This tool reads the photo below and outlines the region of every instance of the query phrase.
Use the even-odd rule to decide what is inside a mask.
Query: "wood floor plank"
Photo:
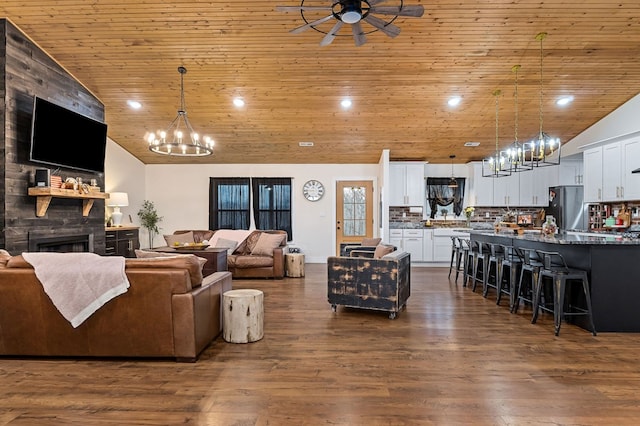
[[[639,424],[640,413],[640,364],[636,361],[640,348],[640,335],[629,333],[601,333],[596,336],[571,324],[563,325],[560,336],[554,336],[552,315],[543,314],[536,325],[530,323],[531,307],[523,306],[517,314],[510,314],[507,306],[496,306],[493,294],[488,299],[447,279],[448,268],[412,268],[412,294],[405,309],[392,321],[385,313],[340,307],[334,313],[327,302],[326,264],[307,264],[306,277],[277,280],[234,280],[234,288],[257,288],[264,292],[265,338],[251,344],[230,344],[219,338],[202,353],[197,363],[177,363],[172,360],[129,359],[86,359],[0,358],[0,425],[322,425],[471,425],[579,425]]]

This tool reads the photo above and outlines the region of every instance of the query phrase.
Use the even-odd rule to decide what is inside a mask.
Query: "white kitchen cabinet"
[[[640,137],[623,141],[621,150],[622,156],[622,168],[622,182],[623,198],[626,200],[640,200],[640,173],[630,173],[634,170],[640,167]]]
[[[603,166],[602,147],[596,147],[584,151],[583,156],[584,178],[584,202],[599,202],[603,201],[602,194],[603,172]]]
[[[390,206],[423,206],[425,198],[425,190],[424,163],[417,163],[392,162],[389,167],[390,173]]]
[[[558,166],[545,166],[547,167],[535,168],[532,170],[519,172],[519,202],[518,206],[544,207],[548,206],[549,200],[549,187],[557,184],[557,180]]]
[[[448,266],[451,259],[452,243],[452,236],[467,238],[469,237],[469,233],[464,233],[452,228],[437,228],[433,230],[433,262],[446,262]]]
[[[602,197],[603,201],[618,201],[623,199],[622,176],[620,164],[621,162],[621,147],[620,143],[613,143],[602,146]]]
[[[434,247],[433,243],[434,239],[433,233],[434,233],[433,229],[423,229],[423,262],[432,262],[433,260]]]
[[[411,262],[419,262],[423,261],[423,229],[390,229],[390,244],[394,245],[400,250],[405,251],[411,254]]]
[[[489,207],[494,205],[493,195],[494,187],[494,180],[498,180],[495,178],[482,177],[482,162],[474,162],[470,163],[472,180],[471,178],[469,204],[473,206],[485,206]]]
[[[520,205],[520,199],[519,195],[520,191],[519,179],[521,174],[526,172],[516,173],[508,176],[497,178],[485,178],[493,180],[493,205],[497,206],[511,207]]]
[[[561,164],[555,167],[559,167],[558,180],[557,184],[552,182],[549,186],[581,185],[585,184],[584,183],[583,178],[583,160],[573,160],[562,159]]]

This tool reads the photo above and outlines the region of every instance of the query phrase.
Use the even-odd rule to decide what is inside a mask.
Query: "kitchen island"
[[[615,235],[590,236],[561,233],[551,237],[547,237],[540,234],[531,234],[515,235],[482,231],[471,231],[471,240],[509,245],[516,247],[560,252],[570,267],[586,270],[589,274],[593,318],[597,332],[640,332],[640,239],[633,239]],[[573,322],[584,328],[589,328],[580,322],[579,318],[575,318]]]

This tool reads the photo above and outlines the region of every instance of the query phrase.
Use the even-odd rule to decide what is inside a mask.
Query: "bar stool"
[[[451,254],[450,265],[448,277],[449,279],[451,276],[452,270],[457,270],[460,265],[460,245],[458,237],[454,236],[450,236],[452,245]]]
[[[536,252],[542,261],[542,265],[535,288],[532,323],[536,322],[539,310],[539,305],[544,277],[552,278],[554,299],[553,307],[555,336],[559,335],[562,320],[567,316],[587,315],[592,334],[596,336],[596,331],[592,316],[592,312],[589,285],[587,272],[583,270],[568,267],[564,258],[561,253],[536,250]],[[572,305],[569,301],[566,311],[564,305],[567,281],[580,281],[586,301],[586,309]]]
[[[522,261],[518,255],[515,248],[509,245],[501,245],[503,252],[503,259],[501,265],[500,278],[501,276],[500,285],[498,291],[496,304],[499,305],[501,300],[502,294],[509,294],[509,304],[510,310],[513,309],[517,292],[517,278],[522,266]],[[504,277],[507,276],[507,287],[505,288]],[[505,272],[505,268],[508,272],[508,276]]]
[[[512,313],[517,313],[519,307],[520,301],[528,302],[533,305],[535,286],[537,282],[542,263],[537,260],[536,254],[534,249],[524,248],[515,248],[517,254],[521,261],[521,267],[519,280],[515,295],[514,305],[510,308]],[[524,281],[525,272],[530,275],[530,279],[526,284]]]
[[[483,285],[483,292],[484,288],[485,275],[487,274],[487,270],[488,262],[490,254],[488,244],[481,242],[472,240],[473,243],[475,243],[472,249],[474,255],[473,260],[472,280],[473,282],[472,290],[474,293],[479,282]]]
[[[457,283],[459,272],[462,271],[464,280],[463,287],[466,287],[469,268],[472,263],[469,262],[470,256],[470,240],[468,239],[457,237],[460,244],[460,257],[462,261],[462,269],[458,268],[456,270],[455,282]]]
[[[486,263],[487,267],[486,269],[487,273],[483,275],[483,296],[487,298],[489,287],[495,288],[498,294],[500,293],[500,284],[502,280],[502,263],[504,258],[504,254],[502,249],[502,245],[497,243],[486,243],[489,253],[488,258]],[[492,272],[493,270],[493,283],[491,280]]]

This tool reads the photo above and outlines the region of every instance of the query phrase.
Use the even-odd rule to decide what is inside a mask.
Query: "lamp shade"
[[[112,207],[124,207],[129,205],[128,198],[128,194],[124,192],[114,192],[109,194],[109,198],[107,200],[107,206]]]

